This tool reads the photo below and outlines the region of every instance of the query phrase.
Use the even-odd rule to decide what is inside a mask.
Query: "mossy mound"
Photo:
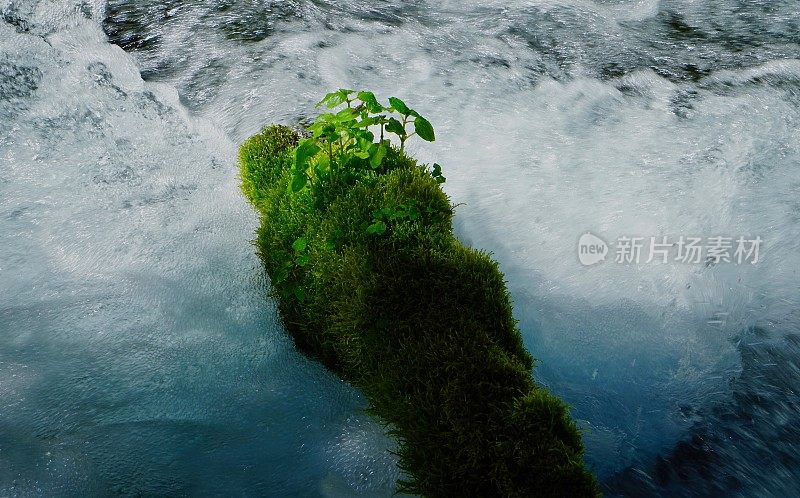
[[[364,391],[372,413],[390,424],[399,444],[399,461],[408,478],[398,484],[401,491],[429,496],[544,496],[579,497],[599,495],[597,484],[583,462],[581,437],[564,404],[532,381],[532,358],[522,345],[502,273],[488,254],[462,246],[452,233],[452,208],[449,200],[427,169],[395,149],[389,152],[381,171],[352,176],[345,187],[323,201],[314,198],[309,188],[295,193],[290,187],[296,132],[282,126],[271,126],[245,142],[239,152],[243,191],[262,216],[256,246],[273,283],[285,324],[301,348]],[[382,234],[366,233],[377,209],[414,205],[420,216],[392,219]]]

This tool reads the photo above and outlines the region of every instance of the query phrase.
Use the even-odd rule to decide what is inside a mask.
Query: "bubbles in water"
[[[0,134],[0,380],[0,495],[225,494],[235,489],[247,494],[315,494],[328,476],[344,479],[363,460],[344,444],[332,443],[364,403],[359,394],[316,364],[295,352],[267,295],[267,284],[250,244],[257,219],[239,193],[234,160],[237,147],[211,121],[191,116],[170,84],[144,82],[132,57],[108,42],[96,21],[80,14],[65,20],[70,8],[61,4],[46,12],[44,3],[19,6],[29,30],[7,22],[0,23],[0,92],[4,93]],[[380,457],[368,466],[373,475],[356,482],[364,494],[392,494],[395,464],[380,426],[367,417],[355,429],[371,435],[369,450]]]

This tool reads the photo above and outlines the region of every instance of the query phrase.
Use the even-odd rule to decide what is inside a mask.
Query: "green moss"
[[[598,496],[598,486],[583,462],[581,437],[564,404],[532,381],[533,359],[524,347],[512,313],[510,297],[497,264],[486,253],[462,246],[453,236],[451,202],[425,168],[396,150],[388,154],[384,174],[361,174],[320,207],[307,188],[295,194],[290,190],[292,151],[299,137],[287,127],[272,126],[242,144],[240,155],[242,190],[263,216],[256,246],[271,278],[285,323],[299,346],[365,392],[373,414],[390,424],[399,444],[400,464],[408,479],[399,483],[401,491],[430,496]],[[420,218],[391,221],[387,232],[379,236],[365,233],[376,209],[410,203],[419,206]],[[300,266],[293,243],[302,236],[307,242],[307,262]]]

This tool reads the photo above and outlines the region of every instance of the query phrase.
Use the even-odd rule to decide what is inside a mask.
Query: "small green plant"
[[[303,237],[296,239],[292,246],[295,252],[295,263],[299,266],[305,266],[309,261],[309,256],[307,253],[308,244],[306,239]]]
[[[300,140],[295,149],[291,188],[293,192],[298,192],[310,185],[314,198],[324,201],[329,196],[319,195],[324,191],[329,191],[352,184],[358,176],[371,172],[378,173],[385,172],[384,161],[392,145],[388,134],[397,135],[402,153],[407,140],[416,135],[429,142],[435,141],[435,133],[431,123],[397,97],[390,97],[388,106],[381,104],[372,92],[341,89],[325,96],[317,105],[333,110],[343,106],[339,111],[322,113],[308,128],[312,136]],[[413,131],[408,130],[413,124]]]
[[[446,179],[442,174],[441,166],[437,163],[434,163],[432,169],[431,173],[436,182],[440,184],[445,182],[447,180]]]
[[[418,219],[421,213],[417,206],[417,201],[413,199],[405,203],[394,206],[381,208],[373,211],[373,219],[371,224],[367,226],[366,233],[370,235],[381,235],[385,233],[390,222],[398,220],[407,220],[414,221]],[[430,207],[428,212],[430,213]]]

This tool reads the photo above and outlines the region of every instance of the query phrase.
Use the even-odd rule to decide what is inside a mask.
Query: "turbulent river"
[[[586,457],[610,496],[792,496],[800,489],[800,159],[800,7],[795,0],[399,1],[315,0],[66,1],[0,0],[0,496],[93,495],[391,496],[399,472],[383,427],[362,412],[367,403],[357,391],[299,353],[284,332],[252,245],[257,219],[238,191],[236,146],[267,123],[307,122],[320,95],[344,85],[402,97],[434,122],[439,140],[411,147],[421,160],[441,162],[456,210],[456,230],[462,241],[493,252],[508,279],[526,344],[538,360],[536,378],[567,401],[585,433]],[[615,261],[613,242],[632,237],[678,240],[682,236],[762,239],[758,262]],[[612,245],[606,260],[589,267],[579,263],[578,239],[588,231]]]

